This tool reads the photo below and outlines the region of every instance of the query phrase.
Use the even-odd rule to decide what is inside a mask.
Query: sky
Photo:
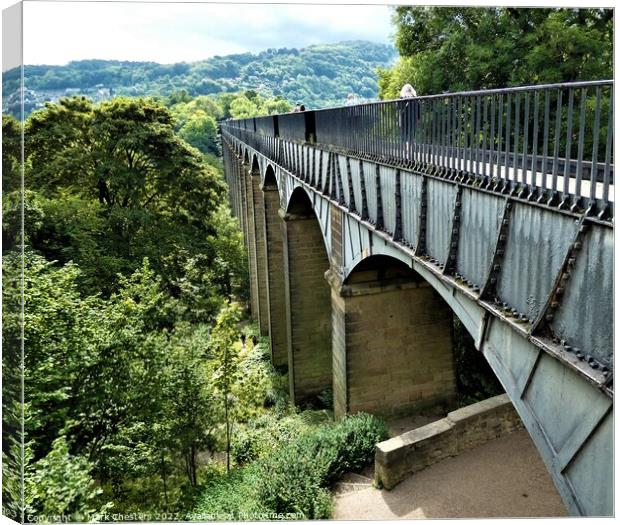
[[[347,40],[363,39],[381,43],[391,43],[391,9],[385,5],[310,5],[209,3],[69,2],[26,1],[24,5],[24,64],[65,64],[69,61],[96,58],[167,63],[196,61],[216,55],[259,51],[270,48],[293,47],[298,48],[319,43],[332,43]]]

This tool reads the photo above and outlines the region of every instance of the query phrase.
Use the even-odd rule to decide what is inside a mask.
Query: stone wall
[[[265,235],[265,215],[264,198],[263,193],[260,187],[260,174],[253,172],[251,178],[252,186],[254,217],[254,226],[255,230],[254,235],[255,244],[254,248],[256,275],[256,279],[257,283],[256,288],[257,293],[259,330],[261,334],[265,336],[269,334],[269,314],[267,302],[267,261]]]
[[[389,284],[385,281],[374,281],[345,286],[332,292],[332,338],[334,378],[334,410],[336,419],[353,412],[363,411],[382,417],[393,417],[412,414],[433,407],[443,409],[444,413],[455,406],[455,380],[451,331],[452,313],[430,286],[422,282],[410,281],[398,284]]]
[[[279,195],[276,187],[263,187],[264,195],[265,219],[265,238],[267,261],[266,273],[267,291],[267,298],[269,313],[269,334],[271,343],[272,363],[277,367],[288,368],[288,360],[286,342],[286,310],[284,280],[284,260],[283,247],[282,220],[279,215]]]
[[[284,263],[287,324],[287,342],[291,398],[295,404],[301,404],[332,386],[331,319],[330,288],[324,277],[325,272],[329,267],[329,262],[316,216],[296,216],[289,214],[283,214],[284,246]]]
[[[252,177],[246,166],[242,166],[243,175],[245,182],[246,204],[245,212],[246,214],[246,225],[247,225],[245,242],[248,254],[248,263],[250,282],[250,301],[252,320],[258,321],[259,317],[259,299],[256,260],[255,214],[254,213],[254,201],[252,185]]]
[[[442,460],[514,431],[524,427],[507,394],[502,394],[451,412],[443,419],[416,429],[378,444],[375,453],[375,480],[378,485],[389,490],[401,481],[414,473]]]

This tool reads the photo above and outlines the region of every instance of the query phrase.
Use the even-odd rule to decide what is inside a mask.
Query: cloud
[[[63,64],[71,60],[91,58],[150,61],[165,63],[199,60],[213,56],[283,47],[302,47],[313,44],[359,39],[388,43],[392,29],[390,23],[390,9],[384,5],[333,5],[177,3],[61,2],[26,1],[24,5],[24,61],[28,64]]]

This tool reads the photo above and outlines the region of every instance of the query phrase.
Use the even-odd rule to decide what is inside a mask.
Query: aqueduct
[[[457,315],[501,382],[534,441],[568,509],[575,515],[610,515],[613,511],[613,156],[613,82],[603,81],[452,94],[224,122],[222,128],[225,170],[233,210],[242,226],[249,257],[252,314],[271,341],[273,365],[288,368],[292,400],[299,403],[332,387],[336,417],[361,410],[385,416],[416,411],[429,406],[452,406],[456,394],[451,343],[451,315]]]

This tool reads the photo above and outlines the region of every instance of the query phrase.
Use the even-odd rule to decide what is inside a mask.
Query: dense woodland
[[[242,310],[230,299],[243,296],[247,271],[239,231],[228,210],[219,166],[180,137],[181,131],[170,109],[149,99],[117,99],[97,105],[75,97],[32,114],[25,124],[26,160],[24,206],[25,381],[26,511],[48,514],[101,511],[108,502],[132,501],[133,491],[150,491],[149,480],[157,474],[167,486],[148,500],[174,502],[178,497],[180,472],[189,486],[197,485],[197,453],[211,450],[217,441],[220,404],[215,398],[215,385],[207,380],[228,364],[223,353],[240,346],[230,343]],[[3,170],[4,349],[19,347],[20,211],[16,150],[4,147]],[[3,143],[18,143],[18,125],[9,117],[3,117]],[[239,406],[252,411],[252,401],[245,399]],[[16,454],[15,445],[8,450],[4,454]],[[252,395],[251,389],[243,389],[242,395]],[[146,498],[138,492],[136,502]]]
[[[372,70],[390,61],[390,48],[361,43],[212,58],[200,63],[169,66],[88,61],[59,68],[28,66],[25,72],[32,88],[108,83],[126,94],[152,94],[156,97],[117,97],[96,104],[84,97],[64,98],[32,113],[25,122],[25,191],[20,181],[21,126],[12,116],[3,116],[3,497],[6,515],[73,520],[119,520],[326,518],[331,514],[330,485],[346,471],[359,469],[371,458],[375,443],[388,435],[382,421],[360,414],[337,424],[331,422],[329,391],[304,411],[289,405],[286,378],[270,366],[268,345],[247,321],[247,260],[238,223],[229,213],[220,157],[217,120],[289,111],[296,99],[316,108],[340,103],[349,91],[374,97]],[[611,11],[400,7],[395,10],[396,44],[402,56],[394,68],[380,70],[381,96],[394,98],[404,81],[412,82],[420,94],[526,83],[611,77]],[[500,388],[457,320],[455,324],[455,356],[461,400],[466,403],[495,394]],[[25,372],[24,435],[20,435],[20,373]],[[25,508],[19,506],[21,467],[25,475]],[[21,300],[22,268],[25,303],[22,334]],[[19,348],[25,346],[25,369],[20,369]],[[24,464],[20,459],[20,439],[25,443]],[[10,74],[2,80],[10,90]]]
[[[245,253],[238,224],[230,215],[219,155],[216,119],[249,111],[264,112],[290,110],[286,102],[245,92],[230,97],[212,98],[175,94],[164,103],[148,98],[117,98],[96,104],[82,97],[66,98],[31,114],[24,125],[26,191],[20,193],[20,126],[13,117],[3,116],[3,283],[4,412],[3,439],[5,512],[19,517],[19,469],[24,467],[26,520],[78,521],[130,519],[137,512],[145,519],[221,519],[231,513],[295,513],[295,517],[329,517],[331,502],[327,486],[347,468],[355,468],[369,459],[376,441],[386,436],[384,424],[364,414],[338,425],[330,423],[328,396],[318,399],[314,410],[299,411],[288,403],[288,379],[270,365],[269,347],[245,321],[248,283]],[[20,465],[20,408],[21,270],[24,278],[24,465]],[[286,464],[313,455],[327,444],[325,462],[311,463],[294,483]],[[255,482],[265,469],[277,471],[269,484]],[[21,228],[22,195],[24,216],[23,238]],[[240,498],[246,506],[230,507]]]

